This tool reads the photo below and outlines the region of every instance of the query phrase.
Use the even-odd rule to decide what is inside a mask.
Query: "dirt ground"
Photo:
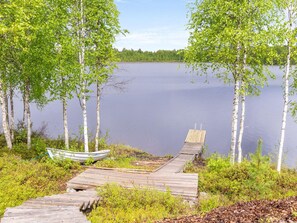
[[[243,203],[238,203],[229,207],[222,207],[215,209],[204,216],[192,216],[184,217],[176,219],[166,219],[163,221],[158,222],[161,223],[211,223],[297,223],[297,197],[291,197],[283,200],[271,201],[264,200],[247,202]]]

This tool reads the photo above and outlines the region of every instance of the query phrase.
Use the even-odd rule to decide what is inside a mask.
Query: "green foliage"
[[[203,212],[207,211],[214,207],[225,205],[240,201],[248,201],[258,199],[278,199],[297,195],[297,174],[296,170],[283,169],[281,174],[278,173],[271,164],[268,156],[261,155],[262,143],[260,140],[255,154],[250,154],[250,160],[245,160],[240,164],[231,165],[228,157],[223,157],[215,154],[206,160],[206,167],[193,167],[193,165],[189,165],[186,170],[186,172],[199,172],[199,191],[205,192],[209,195],[200,203],[200,210]]]
[[[218,207],[223,206],[227,206],[231,204],[231,202],[223,195],[210,195],[203,198],[200,197],[199,200],[199,209],[198,209],[201,214],[206,213]]]
[[[160,192],[155,190],[135,188],[131,189],[126,189],[116,185],[109,184],[97,189],[98,193],[101,198],[99,207],[92,211],[88,218],[92,222],[120,223],[141,222],[153,222],[156,220],[166,217],[172,217],[180,215],[185,215],[190,210],[188,205],[180,198],[177,198],[171,195],[170,191],[164,192]]]
[[[54,162],[45,158],[44,158],[42,162],[34,161],[29,161],[23,160],[17,156],[10,154],[1,154],[0,159],[0,216],[3,215],[5,208],[19,205],[30,198],[34,198],[47,195],[58,193],[65,190],[65,183],[72,177],[73,173],[78,171],[79,165],[72,165],[72,168],[69,168],[64,165],[58,165]]]
[[[54,164],[55,166],[60,167],[67,171],[72,170],[77,170],[81,168],[81,167],[79,163],[72,160],[68,158],[66,159],[55,159],[53,160],[46,157],[41,160],[43,161]]]
[[[151,170],[150,167],[144,166],[144,167],[137,165],[136,164],[138,160],[142,160],[151,159],[153,158],[153,156],[147,153],[137,149],[128,146],[122,145],[109,145],[108,148],[106,144],[106,149],[108,149],[111,151],[108,157],[108,158],[99,161],[95,163],[96,168],[97,167],[118,168],[126,168]]]
[[[129,50],[124,48],[122,51],[117,52],[121,62],[181,62],[184,60],[184,56],[183,50],[159,50],[155,52],[147,51],[142,51],[141,49],[137,50],[132,50],[134,49]]]
[[[135,158],[131,157],[117,157],[119,158],[109,157],[111,158],[107,158],[101,161],[99,161],[94,165],[97,167],[117,168],[137,168],[131,163],[136,160]]]
[[[1,139],[5,138],[3,134],[0,134],[0,156],[3,152],[4,153],[14,154],[20,156],[24,159],[30,159],[39,160],[47,155],[46,149],[47,145],[47,139],[45,138],[45,134],[44,129],[35,131],[32,132],[32,148],[29,150],[26,143],[27,138],[27,134],[25,128],[24,128],[22,123],[18,123],[18,129],[15,130],[15,135],[14,146],[12,150],[9,150],[5,149],[5,141],[1,140]]]
[[[86,166],[91,165],[94,163],[94,158],[91,157],[89,158],[85,161],[85,165],[88,165]]]

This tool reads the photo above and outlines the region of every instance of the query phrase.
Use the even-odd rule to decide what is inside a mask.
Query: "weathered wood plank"
[[[89,222],[83,214],[76,209],[78,208],[63,206],[65,207],[55,208],[56,207],[48,208],[33,209],[27,208],[28,209],[12,208],[8,208],[4,215],[4,218],[0,221],[3,223],[53,223],[64,222],[68,223],[72,222],[79,223],[85,223]]]
[[[188,132],[187,136],[185,140],[185,142],[190,143],[197,143],[204,144],[206,133],[206,131],[204,130],[198,130],[190,129]]]

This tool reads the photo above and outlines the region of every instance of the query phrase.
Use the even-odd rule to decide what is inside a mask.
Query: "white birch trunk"
[[[100,126],[100,101],[101,89],[99,84],[97,80],[97,99],[96,116],[97,118],[96,127],[95,144],[95,151],[98,151],[99,143]]]
[[[278,155],[277,170],[279,172],[281,172],[282,159],[283,153],[283,149],[285,137],[286,123],[288,110],[289,100],[289,79],[291,64],[291,43],[290,38],[292,37],[289,37],[288,44],[288,52],[287,56],[286,69],[284,79],[284,96],[283,94],[284,100],[284,105],[283,110],[282,121],[280,139],[279,151]],[[292,11],[293,9],[291,4],[288,10],[289,32],[292,33],[293,28],[292,25]]]
[[[244,131],[245,115],[245,93],[242,93],[241,98],[241,112],[240,127],[238,139],[238,145],[237,143],[238,153],[238,163],[241,163],[242,161],[242,140]],[[244,85],[244,82],[242,82],[242,85]]]
[[[10,127],[9,111],[9,101],[7,93],[7,91],[4,91],[5,103],[6,107],[5,105],[6,112],[5,112],[7,116],[6,118],[8,122],[8,126]]]
[[[87,103],[86,92],[86,81],[84,76],[85,68],[85,46],[84,41],[85,36],[84,17],[84,9],[83,0],[80,0],[80,17],[81,15],[80,22],[80,26],[81,24],[80,30],[80,34],[79,36],[81,45],[80,47],[79,58],[79,62],[81,66],[81,74],[83,83],[81,97],[82,95],[82,107],[83,119],[84,139],[84,148],[85,152],[89,152],[88,141],[88,133],[87,114],[87,108],[86,101]]]
[[[2,112],[2,125],[6,142],[9,149],[12,149],[12,144],[11,137],[8,120],[7,117],[7,105],[6,96],[3,88],[3,84],[1,80],[0,81],[0,101]]]
[[[10,123],[11,137],[12,141],[14,140],[14,136],[15,124],[14,106],[14,102],[13,98],[14,96],[14,92],[12,88],[10,86]]]
[[[235,156],[237,136],[238,123],[238,119],[239,101],[239,81],[237,80],[235,81],[234,90],[233,106],[232,119],[232,125],[231,140],[230,159],[232,164],[236,163],[235,162]]]
[[[239,93],[240,83],[239,76],[240,72],[239,70],[240,58],[240,54],[241,48],[240,43],[238,43],[237,48],[237,61],[236,70],[234,76],[234,82],[235,80],[234,87],[234,95],[233,102],[232,121],[231,139],[230,156],[230,160],[233,165],[235,162],[236,152],[237,134],[238,124],[238,120],[239,100]]]
[[[23,116],[22,119],[24,125],[26,121],[26,111],[25,98],[25,92],[23,95]]]
[[[238,152],[238,163],[241,163],[242,161],[242,142],[244,130],[245,118],[245,101],[246,97],[245,90],[245,83],[243,79],[243,75],[241,75],[241,90],[242,88],[241,96],[241,111],[240,126],[238,138],[238,142],[237,146]],[[246,70],[247,61],[247,57],[246,48],[245,49],[243,61],[244,65],[244,69],[243,72],[247,71]]]
[[[89,152],[88,141],[88,132],[87,115],[87,110],[86,101],[87,103],[86,97],[86,93],[84,92],[82,92],[82,104],[83,120],[83,125],[84,129],[83,127],[84,133],[84,148],[85,152]]]
[[[67,102],[65,98],[64,97],[62,101],[63,107],[63,119],[64,135],[65,147],[68,151],[69,147],[69,138],[68,123],[67,107]]]
[[[31,129],[32,125],[31,120],[31,116],[29,100],[29,85],[27,84],[25,88],[25,97],[24,95],[25,101],[24,100],[25,106],[25,113],[27,128],[27,148],[30,149],[31,147],[31,137],[32,133]]]

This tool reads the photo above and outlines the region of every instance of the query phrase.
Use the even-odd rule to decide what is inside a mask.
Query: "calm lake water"
[[[206,142],[208,146],[207,154],[215,152],[228,154],[230,145],[232,105],[233,92],[232,88],[215,79],[209,78],[209,83],[205,83],[205,79],[192,74],[187,70],[183,64],[171,63],[123,63],[115,73],[116,79],[128,81],[123,92],[119,92],[113,89],[105,89],[102,99],[102,133],[108,132],[110,142],[127,144],[157,155],[175,154],[181,149],[188,130],[196,125],[199,129],[201,124],[207,131]],[[255,151],[258,138],[262,138],[264,142],[263,149],[265,154],[277,154],[277,147],[279,140],[282,110],[282,94],[281,79],[282,71],[275,67],[271,67],[278,77],[276,80],[270,81],[270,86],[263,89],[260,97],[247,97],[245,132],[243,142],[243,148],[245,155]],[[41,111],[32,105],[33,128],[39,128],[43,122],[48,125],[48,134],[53,137],[63,134],[62,117],[62,105],[58,102],[52,102]],[[285,143],[285,155],[286,163],[292,167],[296,167],[297,161],[297,125],[289,115]],[[69,127],[73,135],[79,135],[79,129],[82,124],[81,110],[77,99],[69,101]],[[95,99],[92,95],[88,103],[88,121],[90,130],[94,135],[96,104]],[[20,119],[22,113],[22,106],[19,100],[17,115]]]

